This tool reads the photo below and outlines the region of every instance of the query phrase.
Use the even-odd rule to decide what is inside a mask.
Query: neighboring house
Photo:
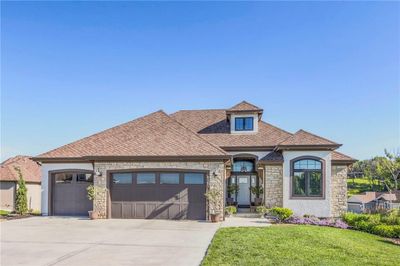
[[[400,208],[400,191],[397,191],[393,193],[373,192],[365,192],[364,194],[354,195],[347,200],[348,204],[348,211],[358,213],[365,213],[374,212],[380,209],[388,210],[396,208]]]
[[[161,110],[74,142],[40,155],[33,159],[42,163],[42,212],[46,215],[84,215],[93,208],[103,218],[151,218],[174,219],[208,219],[210,213],[216,211],[221,213],[228,197],[234,197],[240,207],[249,207],[255,199],[250,192],[250,186],[261,186],[265,189],[261,199],[267,207],[282,206],[293,209],[296,214],[311,214],[322,217],[338,216],[347,209],[347,166],[355,161],[350,157],[335,151],[340,144],[301,130],[293,134],[276,127],[262,120],[263,110],[247,102],[242,102],[229,109],[195,110],[184,110],[168,115]],[[211,188],[220,190],[223,195],[218,204],[209,204],[203,194]],[[97,188],[97,194],[93,204],[86,198],[86,187],[93,183]],[[237,183],[240,189],[237,195],[226,195],[227,184]]]
[[[40,173],[41,175],[40,167],[37,163],[31,160],[29,156],[15,156],[1,163],[0,174],[1,203],[0,210],[6,210],[13,211],[15,208],[16,192],[19,176],[14,167],[19,167],[26,183],[27,191],[28,209],[36,211],[40,211],[41,207],[41,180]]]

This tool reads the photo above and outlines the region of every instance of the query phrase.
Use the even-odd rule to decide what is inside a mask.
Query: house
[[[396,208],[400,208],[400,191],[397,191],[393,193],[375,192],[365,192],[364,194],[354,195],[347,200],[348,204],[348,211],[358,213],[364,213],[374,212],[380,209],[388,210]]]
[[[210,214],[223,211],[227,198],[234,197],[240,207],[248,208],[256,200],[249,187],[256,186],[263,187],[262,201],[267,207],[282,206],[293,209],[296,214],[311,214],[322,217],[338,216],[347,209],[347,166],[355,161],[352,158],[336,151],[342,145],[303,130],[292,134],[268,123],[268,116],[263,116],[263,109],[244,101],[228,109],[194,110],[184,110],[171,114],[159,111],[109,129],[42,154],[33,159],[42,164],[42,212],[46,215],[84,215],[93,208],[103,218],[208,219]],[[220,191],[223,195],[217,203],[207,202],[204,193],[210,189]],[[86,187],[93,183],[97,192],[93,203],[86,198]],[[226,187],[230,184],[238,184],[239,190],[236,195],[228,195]]]
[[[26,183],[27,191],[28,209],[36,211],[40,211],[41,207],[41,173],[39,165],[35,162],[31,160],[29,156],[24,156],[20,155],[20,156],[13,157],[1,163],[0,174],[0,184],[1,204],[0,209],[3,210],[11,211],[15,210],[15,206],[17,185],[19,178],[18,172],[15,169],[16,167],[20,169],[23,177]]]

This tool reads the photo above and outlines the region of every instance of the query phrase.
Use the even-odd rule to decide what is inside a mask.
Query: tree
[[[400,169],[400,154],[393,154],[389,152],[385,149],[385,156],[387,157],[382,158],[377,162],[376,171],[381,180],[385,185],[388,191],[391,192],[392,189],[396,190],[400,189],[399,187]]]
[[[15,166],[15,171],[17,172],[19,177],[17,189],[16,194],[16,212],[21,215],[27,213],[28,209],[27,202],[27,190],[26,185],[21,172],[20,168],[16,167]]]

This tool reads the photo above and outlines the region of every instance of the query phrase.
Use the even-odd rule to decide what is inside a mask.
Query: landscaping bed
[[[400,247],[378,236],[352,230],[346,230],[329,227],[302,225],[275,225],[268,227],[245,228],[245,227],[220,229],[215,235],[202,264],[207,265],[363,265],[396,265],[400,259]]]

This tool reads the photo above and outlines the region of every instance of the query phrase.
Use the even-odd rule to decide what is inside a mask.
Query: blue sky
[[[398,149],[400,145],[400,97],[399,93],[400,53],[400,4],[395,2],[273,2],[233,3],[79,2],[1,2],[1,137],[2,159],[18,154],[36,155],[78,139],[160,109],[169,112],[186,109],[227,108],[245,99],[264,109],[264,120],[291,132],[302,128],[345,145],[339,150],[360,159],[383,154],[383,148]]]

